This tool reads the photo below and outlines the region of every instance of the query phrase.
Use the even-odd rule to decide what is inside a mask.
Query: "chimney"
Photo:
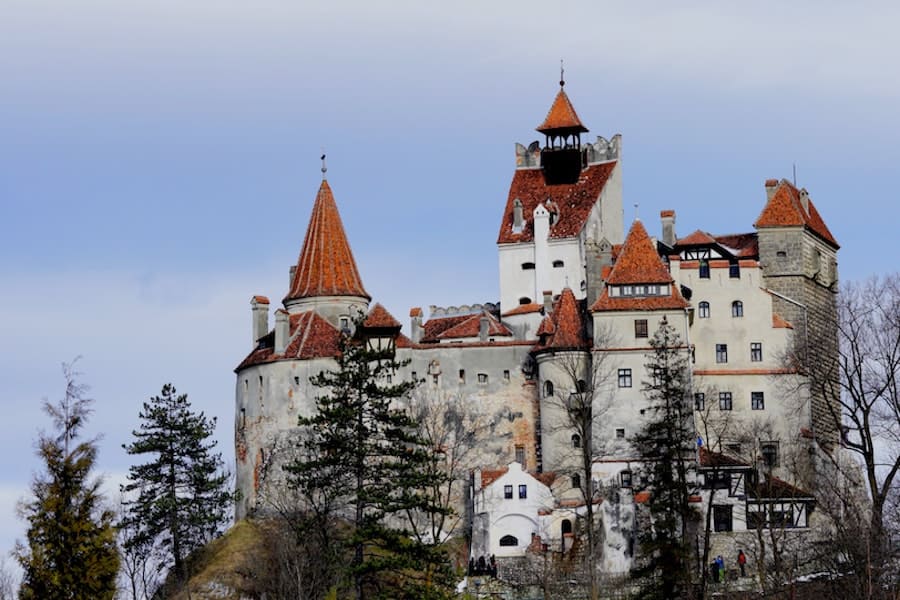
[[[275,333],[274,352],[277,354],[283,354],[287,346],[289,335],[289,313],[283,309],[278,309],[275,313]]]
[[[804,188],[802,188],[799,193],[800,201],[804,212],[806,216],[809,216],[809,198],[807,190]]]
[[[268,322],[269,300],[266,296],[253,296],[251,300],[252,328],[252,342],[255,347],[257,341],[268,333]]]
[[[552,312],[552,290],[543,290],[543,301],[544,311],[547,316]]]
[[[660,212],[662,228],[662,242],[667,246],[671,248],[675,246],[676,241],[675,226],[675,210],[664,210]]]
[[[482,315],[479,321],[479,339],[483,342],[488,340],[489,331],[490,327],[490,318],[486,314],[482,314]]]
[[[419,343],[423,335],[422,308],[420,307],[415,307],[410,310],[411,327],[410,332],[411,341],[414,343]]]
[[[769,179],[765,181],[765,186],[767,194],[767,200],[771,200],[777,188],[778,184],[778,179]]]
[[[513,205],[513,233],[521,233],[524,228],[523,209],[521,199],[515,198]]]
[[[612,246],[605,237],[600,241],[586,244],[586,273],[587,275],[586,286],[587,291],[586,296],[588,307],[592,306],[599,298],[603,291],[605,284],[602,277],[604,269],[612,264]]]

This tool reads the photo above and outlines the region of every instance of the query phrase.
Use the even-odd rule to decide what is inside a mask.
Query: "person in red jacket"
[[[741,577],[746,577],[745,568],[746,561],[746,557],[742,550],[739,550],[739,555],[738,553],[737,561],[740,567]]]

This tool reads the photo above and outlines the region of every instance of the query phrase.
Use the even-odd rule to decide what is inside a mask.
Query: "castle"
[[[729,533],[766,525],[775,513],[797,528],[808,528],[814,481],[814,454],[835,447],[838,433],[829,424],[827,400],[808,385],[809,377],[830,377],[813,358],[816,352],[836,353],[835,306],[838,245],[806,191],[785,180],[767,180],[753,231],[719,236],[698,230],[683,237],[676,235],[674,210],[661,211],[659,237],[651,237],[644,223],[636,219],[626,228],[623,217],[621,136],[582,141],[587,132],[562,83],[539,130],[545,140],[515,147],[516,164],[498,231],[500,302],[454,307],[411,308],[408,332],[395,338],[398,358],[410,361],[397,376],[421,381],[419,393],[436,395],[464,410],[476,411],[485,418],[467,501],[473,536],[473,555],[520,556],[537,542],[565,551],[580,507],[575,489],[615,486],[631,505],[641,500],[639,486],[632,479],[635,457],[629,441],[644,420],[647,401],[642,391],[650,340],[663,320],[676,329],[690,358],[701,470],[716,467],[701,484],[707,494],[699,501],[716,503],[715,530]],[[355,263],[330,184],[323,176],[297,263],[291,268],[287,294],[269,324],[270,301],[262,295],[251,298],[253,349],[236,369],[236,443],[237,519],[261,510],[267,486],[279,485],[278,454],[285,448],[299,416],[315,410],[310,377],[332,367],[340,336],[348,333],[359,310],[368,314],[367,325],[400,332],[400,322],[369,297]],[[597,418],[586,441],[567,428],[560,412],[567,396],[590,393]],[[592,483],[583,485],[573,466],[575,451],[587,442],[596,450]],[[621,555],[628,557],[627,525],[609,522],[609,540],[618,529]],[[806,357],[800,364],[788,360],[788,355]],[[798,460],[809,468],[797,472]]]

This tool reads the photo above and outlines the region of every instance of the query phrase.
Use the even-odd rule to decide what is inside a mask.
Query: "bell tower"
[[[547,185],[566,184],[576,183],[582,169],[587,164],[582,155],[581,134],[589,131],[582,123],[564,89],[565,83],[563,70],[561,67],[560,89],[544,121],[536,130],[545,135],[545,143],[540,153],[541,165]]]

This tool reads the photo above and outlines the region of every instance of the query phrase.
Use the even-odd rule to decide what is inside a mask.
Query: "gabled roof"
[[[549,335],[544,344],[536,347],[535,351],[550,350],[583,349],[588,347],[588,341],[585,335],[585,329],[581,310],[572,290],[568,287],[563,289],[551,315],[542,322],[537,335]],[[549,320],[550,327],[544,327]]]
[[[371,299],[364,288],[330,187],[327,181],[323,180],[316,197],[305,237],[289,292],[285,298],[285,302],[296,299],[321,296],[351,296]]]
[[[250,366],[282,359],[305,359],[335,357],[339,353],[341,333],[326,320],[313,311],[308,311],[289,316],[289,342],[283,354],[275,354],[274,349],[274,331],[270,332],[259,340],[256,347],[240,364],[235,371],[239,371]]]
[[[753,226],[757,228],[802,226],[812,232],[835,248],[839,248],[838,244],[822,219],[811,200],[807,198],[807,205],[808,209],[804,210],[801,198],[801,193],[805,193],[783,178],[779,184],[769,180],[766,187],[773,186],[777,187]]]
[[[470,318],[471,314],[462,315],[444,316],[435,318],[431,318],[423,324],[423,332],[421,340],[422,343],[434,343],[439,342],[438,336],[445,331],[457,325]]]
[[[701,447],[699,450],[700,467],[716,468],[714,467],[740,467],[749,468],[750,465],[734,457],[722,453],[710,451],[705,447]]]
[[[751,233],[727,234],[714,236],[716,241],[721,247],[734,252],[735,256],[739,258],[750,258],[757,257],[759,253],[757,233],[753,232]]]
[[[534,241],[533,213],[538,204],[543,204],[549,199],[555,203],[558,209],[557,221],[550,227],[549,237],[553,239],[574,237],[580,234],[594,205],[597,201],[615,166],[617,161],[593,164],[582,170],[577,182],[572,184],[547,185],[542,169],[517,169],[514,173],[497,240],[497,244]],[[513,233],[514,203],[516,199],[521,201],[525,223],[521,233]]]
[[[671,283],[673,279],[660,257],[646,230],[641,221],[635,220],[627,236],[623,247],[616,260],[606,284],[616,285],[625,284],[640,284]]]
[[[488,336],[512,336],[512,332],[491,314],[487,312],[482,312],[473,315],[469,315],[466,319],[440,333],[436,337],[441,339],[471,338],[480,336],[480,322],[482,317],[487,317],[489,321]]]
[[[376,303],[369,311],[363,323],[364,327],[377,328],[401,328],[401,323],[394,318],[380,303]]]
[[[802,499],[814,499],[813,495],[806,491],[782,480],[772,475],[766,474],[762,481],[756,483],[748,482],[745,487],[748,496],[756,500],[779,499],[777,500]]]
[[[550,134],[556,131],[567,130],[570,132],[588,132],[589,130],[583,125],[565,91],[561,87],[553,102],[543,123],[535,129],[541,133]]]
[[[677,240],[676,244],[680,246],[707,245],[717,243],[714,237],[708,233],[698,229],[687,236]]]

